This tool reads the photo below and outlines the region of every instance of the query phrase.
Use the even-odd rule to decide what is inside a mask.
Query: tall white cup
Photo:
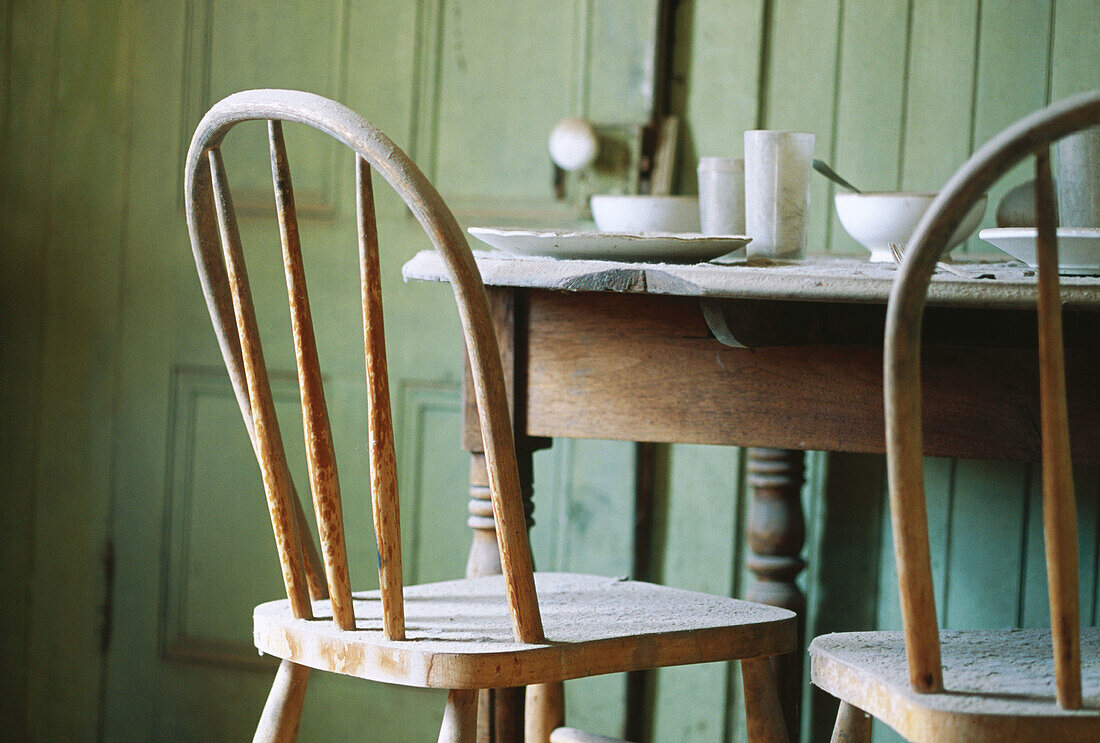
[[[745,235],[745,204],[744,199],[745,177],[744,159],[738,158],[715,157],[704,157],[699,160],[698,175],[701,233],[709,235]]]
[[[1088,228],[1100,228],[1100,125],[1076,132],[1060,140],[1056,146],[1057,158],[1057,191],[1060,225],[1065,227]]]
[[[745,194],[746,234],[753,239],[748,246],[748,255],[775,258],[799,258],[805,250],[811,164],[813,156],[814,133],[768,130],[751,130],[744,133],[745,161]]]

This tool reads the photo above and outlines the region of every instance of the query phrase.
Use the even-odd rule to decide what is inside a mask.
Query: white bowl
[[[893,261],[889,243],[897,243],[905,248],[919,220],[935,198],[936,193],[894,192],[874,192],[870,193],[839,193],[835,195],[835,203],[840,222],[852,237],[871,252],[870,261],[887,262]],[[950,239],[944,252],[945,256],[952,249],[972,234],[979,224],[986,208],[987,196],[982,196],[971,209]]]
[[[700,223],[698,196],[592,195],[591,200],[592,211],[598,230],[606,232],[636,233],[645,232],[699,233]]]

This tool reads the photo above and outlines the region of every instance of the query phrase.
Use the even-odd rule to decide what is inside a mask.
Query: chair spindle
[[[222,246],[244,366],[262,475],[287,594],[294,616],[301,618],[313,618],[304,571],[302,551],[294,509],[291,499],[292,487],[267,375],[234,209],[220,150],[214,147],[208,152]]]
[[[354,629],[355,624],[343,527],[341,501],[334,446],[324,393],[303,265],[292,184],[280,121],[269,121],[271,163],[290,309],[301,400],[307,464],[334,620],[340,629]]]
[[[1039,354],[1041,417],[1044,533],[1057,699],[1063,709],[1079,709],[1082,704],[1079,613],[1076,509],[1070,452],[1058,268],[1055,203],[1048,146],[1036,152],[1036,207],[1037,229]]]
[[[384,632],[389,639],[397,640],[405,638],[399,510],[394,439],[391,413],[383,318],[378,239],[370,166],[363,158],[356,156],[356,195],[362,305],[369,423],[368,427],[372,509],[377,541],[380,591],[382,599]]]

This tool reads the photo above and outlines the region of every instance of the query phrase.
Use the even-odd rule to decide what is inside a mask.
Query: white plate
[[[1059,273],[1074,275],[1100,275],[1100,228],[1063,228],[1057,228],[1059,263]],[[1013,257],[1033,267],[1037,266],[1036,257],[1036,242],[1037,230],[1033,228],[989,228],[981,231],[978,236]]]
[[[712,236],[695,233],[623,233],[470,227],[469,233],[486,244],[512,254],[544,257],[625,261],[690,263],[708,261],[744,247],[751,239],[745,236]]]

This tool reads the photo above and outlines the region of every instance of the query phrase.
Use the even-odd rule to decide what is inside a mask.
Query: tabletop
[[[870,262],[853,258],[820,256],[795,261],[745,260],[725,264],[713,263],[692,264],[634,263],[594,260],[571,260],[518,256],[497,252],[473,251],[486,285],[576,291],[600,291],[698,297],[873,303],[885,303],[897,270],[893,264]],[[968,279],[938,271],[930,287],[928,305],[946,306],[1018,309],[1034,307],[1036,295],[1036,270],[1018,262],[974,261],[951,264]],[[1060,281],[1064,307],[1100,310],[1100,276],[1062,276]],[[446,268],[436,251],[421,251],[403,267],[405,279],[447,281]]]

